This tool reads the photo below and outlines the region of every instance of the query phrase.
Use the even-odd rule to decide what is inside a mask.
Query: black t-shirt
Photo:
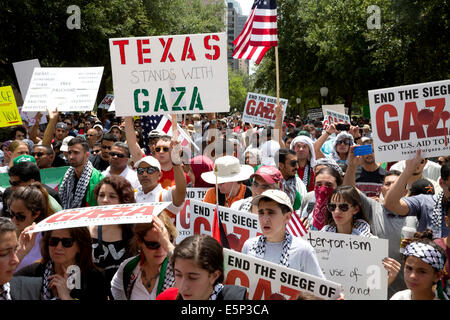
[[[109,166],[110,165],[108,161],[103,160],[100,155],[94,155],[96,156],[91,155],[88,160],[92,162],[93,167],[101,172],[107,169]]]
[[[379,167],[374,171],[370,172],[365,170],[362,166],[358,166],[356,172],[356,187],[368,197],[379,196],[381,192],[381,188],[383,184],[384,177],[387,172],[383,167]]]

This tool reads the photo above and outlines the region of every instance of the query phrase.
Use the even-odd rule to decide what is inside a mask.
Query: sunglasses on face
[[[14,218],[19,222],[21,222],[25,221],[27,217],[24,215],[17,213],[13,212],[10,208],[10,212],[13,219]]]
[[[149,241],[143,240],[143,242],[147,248],[147,249],[151,250],[155,250],[159,249],[161,245],[160,244],[159,242],[151,241]]]
[[[102,149],[106,149],[111,150],[111,146],[102,145],[101,147]]]
[[[327,206],[328,210],[331,212],[335,211],[338,207],[340,211],[345,212],[349,210],[350,206],[349,204],[345,203],[338,203],[340,204],[333,203],[329,203]]]
[[[102,151],[100,150],[94,150],[92,151],[95,155],[96,154],[100,152]]]
[[[155,151],[157,152],[161,152],[161,149],[163,152],[167,152],[169,151],[169,147],[155,147]]]
[[[59,242],[61,242],[63,247],[65,248],[69,248],[73,246],[74,242],[75,242],[73,238],[66,238],[50,237],[48,242],[49,246],[54,247],[58,246]]]
[[[124,154],[113,152],[109,152],[109,155],[112,157],[117,156],[119,158],[124,158],[125,156]]]
[[[342,144],[349,145],[351,144],[350,140],[340,140],[342,141],[337,141],[336,143],[337,145]]]
[[[34,157],[41,157],[45,155],[47,155],[47,153],[40,152],[37,152],[30,154]]]
[[[157,169],[159,168],[151,167],[152,166],[145,168],[139,168],[138,167],[137,172],[139,175],[143,175],[145,171],[146,172],[148,173],[146,174],[151,174],[160,170]]]
[[[292,160],[291,162],[290,160],[290,165],[291,167],[295,167],[298,163],[298,160]]]

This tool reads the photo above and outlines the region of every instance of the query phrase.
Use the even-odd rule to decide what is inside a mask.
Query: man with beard
[[[315,165],[315,159],[316,159],[313,140],[306,136],[300,135],[293,139],[290,145],[290,149],[295,151],[297,156],[298,164],[297,174],[305,186],[308,192],[313,191],[314,189],[314,180],[315,178],[313,169]]]
[[[103,179],[103,175],[98,170],[94,168],[92,164],[89,160],[89,146],[85,140],[77,137],[69,141],[68,146],[68,160],[70,167],[66,172],[59,186],[59,192],[63,205],[63,209],[84,207],[88,205],[93,206],[98,205],[94,195],[94,189],[98,182]]]
[[[381,192],[381,188],[383,184],[384,177],[387,171],[383,168],[378,165],[375,161],[374,153],[372,153],[367,155],[361,156],[361,161],[359,165],[356,170],[356,187],[361,191],[368,197],[374,198],[378,198]],[[372,145],[372,149],[373,151],[372,139],[364,137],[362,141],[362,145]]]

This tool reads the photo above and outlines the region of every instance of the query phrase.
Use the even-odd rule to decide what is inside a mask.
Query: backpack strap
[[[123,270],[123,286],[127,300],[130,300],[132,289],[134,285],[136,279],[132,279],[132,275],[135,268],[136,268],[140,261],[141,257],[142,256],[138,255],[137,256],[130,260],[125,266]]]

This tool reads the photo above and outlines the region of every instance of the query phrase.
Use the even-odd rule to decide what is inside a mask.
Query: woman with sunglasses
[[[23,268],[17,272],[17,276],[42,277],[42,285],[41,300],[107,300],[107,289],[103,273],[96,268],[93,262],[92,255],[92,240],[88,227],[78,227],[80,228],[61,229],[44,232],[41,247],[42,260]],[[68,280],[74,280],[73,287],[69,289]]]
[[[172,287],[174,283],[173,271],[169,261],[169,253],[173,251],[174,247],[173,243],[178,233],[167,213],[163,212],[157,217],[153,217],[152,223],[139,223],[134,226],[135,242],[134,244],[140,252],[137,256],[125,260],[121,265],[111,281],[111,291],[115,300],[155,300],[157,295],[168,288]]]
[[[205,235],[195,235],[186,238],[176,247],[170,261],[175,277],[175,288],[170,288],[157,297],[157,300],[246,300],[247,290],[245,287],[230,285],[223,285],[224,279],[224,264],[223,249],[219,242],[211,236]]]
[[[93,255],[94,263],[99,269],[103,270],[108,287],[114,275],[123,261],[135,254],[130,245],[131,241],[134,237],[133,230],[133,225],[129,224],[112,224],[114,225],[94,226],[89,227],[93,241]],[[132,186],[124,177],[115,175],[107,176],[97,184],[94,190],[94,194],[99,206],[120,204],[135,203],[134,192]]]
[[[34,223],[38,223],[49,216],[54,213],[53,209],[50,203],[49,196],[46,190],[39,182],[34,182],[27,186],[17,187],[11,194],[8,199],[9,211],[12,217],[11,218],[16,227],[17,238],[21,234],[23,230]],[[37,238],[32,249],[22,260],[16,270],[33,263],[41,258],[41,253],[40,242],[42,238],[42,234],[38,233]]]

